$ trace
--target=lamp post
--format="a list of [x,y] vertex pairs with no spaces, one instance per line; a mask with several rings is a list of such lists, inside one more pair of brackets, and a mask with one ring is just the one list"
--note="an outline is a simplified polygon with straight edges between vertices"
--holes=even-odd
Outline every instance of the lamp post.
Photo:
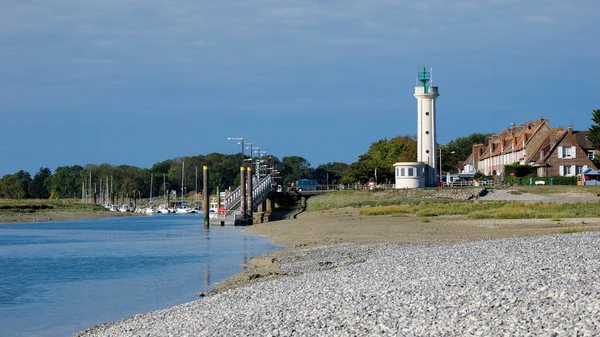
[[[442,185],[442,150],[440,146],[439,151],[439,178],[440,188]],[[455,153],[455,151],[451,151],[448,153],[453,154]]]
[[253,164],[252,161],[253,156],[252,143],[247,143],[245,144],[250,146],[248,148],[248,146],[244,149],[250,150],[250,154],[249,156],[250,158],[248,159],[249,163],[249,167],[252,167]]
[[242,158],[242,163],[241,167],[244,167],[244,138],[238,137],[229,137],[228,140],[238,140],[241,142],[241,146],[242,152],[241,150]]
[[260,178],[260,167],[262,167],[262,158],[264,154],[265,156],[267,152],[265,151],[261,151],[259,146],[258,150],[254,151],[258,154],[257,171],[256,173],[258,178]]

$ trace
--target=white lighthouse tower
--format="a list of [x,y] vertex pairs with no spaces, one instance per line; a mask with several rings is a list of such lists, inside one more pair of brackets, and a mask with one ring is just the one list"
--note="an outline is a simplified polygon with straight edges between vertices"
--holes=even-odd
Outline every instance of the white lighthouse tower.
[[436,120],[436,99],[439,95],[437,86],[429,86],[430,78],[431,74],[424,67],[422,71],[418,73],[418,80],[422,85],[415,87],[415,91],[414,95],[417,100],[418,110],[418,138],[417,161],[426,164],[425,169],[425,186],[436,186],[437,182],[437,169]]
[[418,108],[418,125],[417,162],[394,163],[395,171],[396,188],[411,188],[432,187],[437,186],[437,157],[436,126],[436,109],[435,100],[439,96],[438,87],[430,85],[431,75],[424,67],[422,71],[418,73],[418,80],[421,84],[416,86],[414,95],[417,100]]

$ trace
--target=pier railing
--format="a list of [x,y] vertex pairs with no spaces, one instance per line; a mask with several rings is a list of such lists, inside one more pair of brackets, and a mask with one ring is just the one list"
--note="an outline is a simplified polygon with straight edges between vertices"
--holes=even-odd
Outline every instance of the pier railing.
[[[253,202],[252,203],[252,210],[256,209],[259,205],[265,201],[269,194],[272,190],[273,179],[271,175],[267,175],[267,176],[263,178],[253,186],[252,195]],[[240,187],[231,192],[224,200],[224,207],[228,210],[239,210],[241,206],[241,198]]]
[[271,176],[272,175],[268,175],[260,181],[258,183],[253,189],[252,194],[252,210],[256,210],[258,206],[264,202],[273,188],[273,180]]
[[239,187],[233,191],[228,195],[226,197],[224,200],[223,204],[226,210],[240,209],[239,208],[241,203],[240,194],[240,187]]

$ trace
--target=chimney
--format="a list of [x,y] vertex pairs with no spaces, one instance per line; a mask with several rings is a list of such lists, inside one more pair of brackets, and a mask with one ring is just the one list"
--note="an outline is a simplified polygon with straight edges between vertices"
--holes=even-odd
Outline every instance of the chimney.
[[476,144],[472,146],[473,151],[473,165],[475,170],[479,169],[478,168],[478,164],[480,156],[482,153],[484,146],[483,144]]

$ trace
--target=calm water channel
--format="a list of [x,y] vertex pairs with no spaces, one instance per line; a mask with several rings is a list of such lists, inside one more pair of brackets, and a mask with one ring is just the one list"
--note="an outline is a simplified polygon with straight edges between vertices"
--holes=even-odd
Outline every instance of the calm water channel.
[[67,336],[94,325],[116,320],[139,313],[176,305],[197,299],[196,293],[213,287],[215,283],[242,271],[250,259],[279,248],[270,243],[271,239],[244,233],[240,227],[213,227],[204,230],[202,216],[194,215],[164,215],[116,218],[98,220],[23,224],[0,224],[0,328],[2,336]]

